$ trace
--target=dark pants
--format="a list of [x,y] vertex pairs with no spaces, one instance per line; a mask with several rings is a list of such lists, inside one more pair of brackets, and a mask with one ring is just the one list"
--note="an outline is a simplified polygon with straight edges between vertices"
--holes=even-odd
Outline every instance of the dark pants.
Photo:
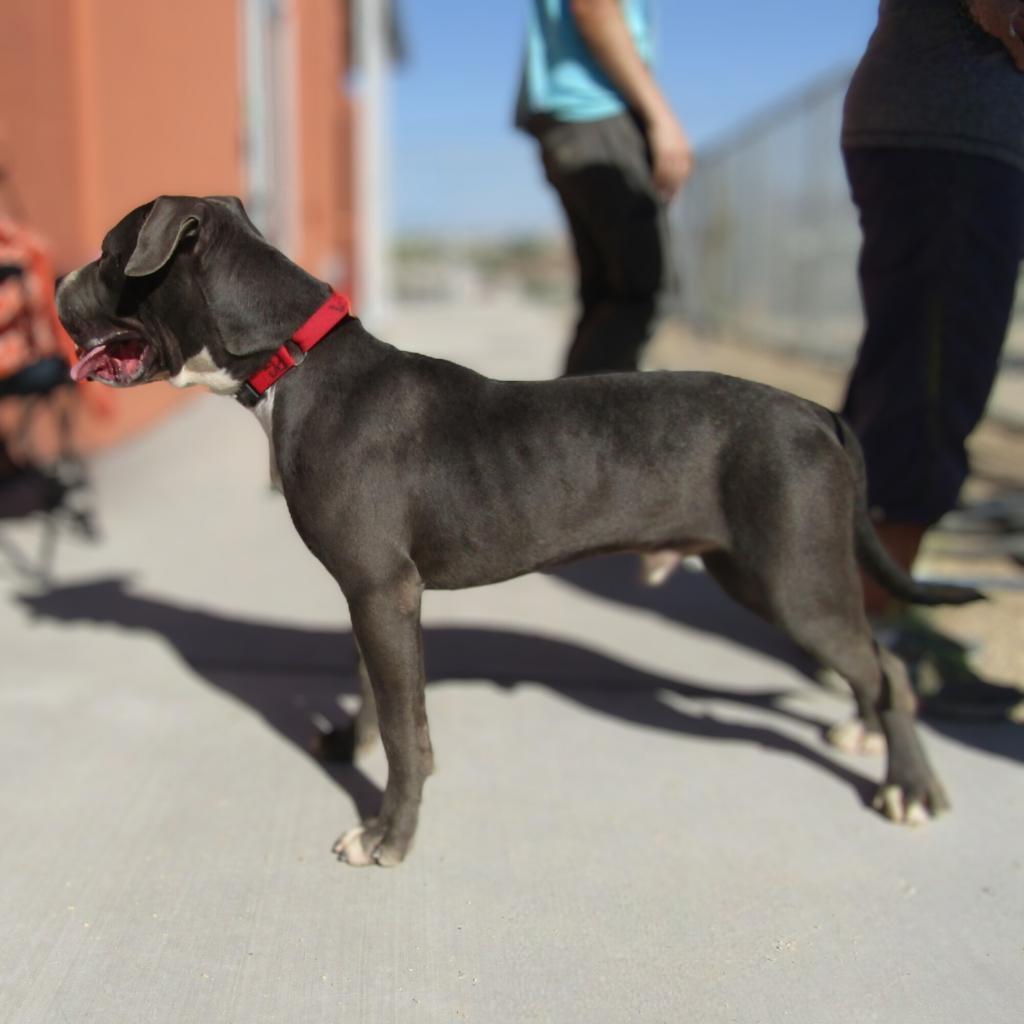
[[571,229],[579,271],[580,315],[567,359],[566,374],[637,370],[640,352],[653,331],[662,295],[671,276],[665,209],[652,186],[650,154],[645,137],[632,117],[626,114],[593,122],[567,123],[539,117],[529,127],[540,143],[546,176],[559,195]]
[[1024,254],[1024,172],[989,158],[926,149],[856,148],[844,152],[853,199],[859,209],[863,238],[859,271],[867,328],[853,370],[843,411],[865,447],[871,505],[885,521],[931,525],[954,506],[968,470],[965,441],[982,416],[994,382],[1013,304],[1020,262]]

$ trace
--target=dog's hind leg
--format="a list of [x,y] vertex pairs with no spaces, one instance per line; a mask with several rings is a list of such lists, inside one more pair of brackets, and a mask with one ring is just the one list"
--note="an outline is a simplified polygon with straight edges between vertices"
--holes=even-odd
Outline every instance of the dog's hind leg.
[[950,806],[942,787],[929,764],[915,727],[913,694],[903,666],[895,656],[875,645],[861,602],[861,593],[852,554],[835,562],[807,559],[796,563],[795,571],[776,573],[768,583],[756,570],[740,566],[732,556],[722,552],[705,556],[706,567],[729,594],[786,631],[791,638],[822,665],[833,669],[851,684],[867,737],[884,736],[889,761],[886,776],[874,803],[891,820],[917,825]]
[[353,627],[368,672],[388,764],[388,777],[379,814],[346,834],[334,847],[343,861],[360,866],[376,862],[384,867],[398,864],[408,852],[415,833],[424,781],[434,765],[425,709],[425,680],[420,623],[421,583],[411,568],[394,583],[374,586],[348,598]]
[[326,762],[352,763],[358,756],[372,748],[379,738],[379,726],[375,699],[365,660],[356,644],[357,671],[360,692],[358,709],[348,724],[315,734],[311,743],[311,751]]
[[840,747],[844,738],[852,737],[865,752],[882,749],[883,744],[877,742],[880,727],[888,757],[886,777],[875,798],[874,806],[893,821],[914,825],[925,823],[929,817],[948,809],[949,803],[943,788],[928,761],[917,731],[914,715],[915,700],[904,665],[898,658],[875,644],[866,620],[855,625],[856,619],[802,620],[790,634],[824,665],[833,669],[846,679],[854,691],[863,724],[864,734],[857,736],[857,723],[833,731],[829,737]]

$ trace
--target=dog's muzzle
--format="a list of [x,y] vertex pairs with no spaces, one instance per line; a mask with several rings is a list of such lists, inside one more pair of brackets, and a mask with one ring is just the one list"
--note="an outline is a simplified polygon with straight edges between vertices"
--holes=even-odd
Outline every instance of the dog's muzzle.
[[71,369],[72,380],[93,380],[113,386],[129,386],[146,380],[158,360],[152,345],[135,335],[120,333],[82,347],[79,360]]

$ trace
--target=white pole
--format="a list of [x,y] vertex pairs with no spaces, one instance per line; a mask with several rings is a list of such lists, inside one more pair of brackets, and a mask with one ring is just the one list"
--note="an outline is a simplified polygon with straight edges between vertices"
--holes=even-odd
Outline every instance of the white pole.
[[359,60],[359,106],[357,110],[356,159],[357,274],[360,282],[356,311],[371,330],[377,330],[390,313],[391,293],[389,266],[390,231],[389,214],[390,192],[390,112],[388,80],[389,46],[384,6],[381,0],[358,0],[354,3],[356,52]]

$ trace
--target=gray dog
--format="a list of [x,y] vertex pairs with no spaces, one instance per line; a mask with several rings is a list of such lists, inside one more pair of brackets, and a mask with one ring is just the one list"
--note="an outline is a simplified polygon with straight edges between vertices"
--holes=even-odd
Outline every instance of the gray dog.
[[730,595],[787,632],[805,651],[849,681],[856,698],[861,724],[839,733],[847,748],[887,743],[888,770],[875,805],[893,820],[917,824],[948,805],[915,732],[913,695],[899,660],[876,646],[862,608],[858,563],[900,598],[920,603],[958,603],[979,597],[974,591],[916,584],[887,558],[867,517],[862,456],[846,424],[822,407],[760,384],[708,373],[635,373],[526,383],[493,381],[452,363],[397,350],[371,336],[331,291],[265,242],[234,198],[162,197],[128,214],[104,239],[100,258],[67,277],[58,296],[60,317],[81,351],[74,375],[121,387],[165,379],[178,386],[201,384],[251,407],[267,431],[278,480],[299,535],[343,589],[368,679],[352,746],[381,733],[389,767],[380,813],[341,838],[334,849],[349,864],[398,864],[410,849],[432,753],[425,709],[420,614],[422,590],[481,586],[600,552],[640,552],[654,577],[663,576],[683,554],[700,554],[707,570]]

